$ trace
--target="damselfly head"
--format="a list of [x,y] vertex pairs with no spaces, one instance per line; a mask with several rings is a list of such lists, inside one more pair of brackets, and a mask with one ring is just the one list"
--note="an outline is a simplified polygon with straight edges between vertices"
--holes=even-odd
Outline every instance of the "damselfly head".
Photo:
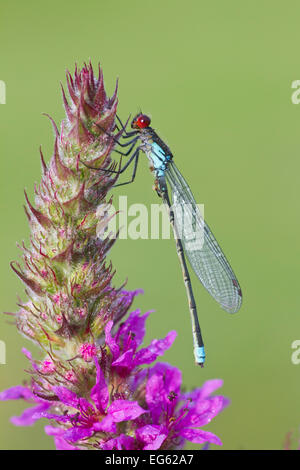
[[134,129],[143,129],[149,127],[151,120],[147,115],[140,113],[139,114],[135,116],[131,123],[131,127]]

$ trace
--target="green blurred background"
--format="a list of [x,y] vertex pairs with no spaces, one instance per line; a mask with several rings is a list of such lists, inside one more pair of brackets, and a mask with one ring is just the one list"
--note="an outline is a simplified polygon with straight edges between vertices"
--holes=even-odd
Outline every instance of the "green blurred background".
[[[65,70],[90,59],[95,64],[102,62],[107,92],[113,93],[116,77],[120,78],[119,113],[124,119],[141,108],[152,116],[152,124],[171,147],[177,164],[189,182],[198,202],[205,204],[205,215],[233,266],[244,292],[244,305],[236,316],[226,315],[208,295],[196,278],[192,278],[208,355],[206,367],[200,371],[193,363],[189,314],[180,270],[173,240],[119,240],[110,254],[118,273],[115,282],[122,282],[127,276],[129,288],[144,288],[145,294],[136,298],[135,305],[143,310],[156,309],[149,320],[146,341],[163,336],[172,328],[178,331],[178,339],[163,359],[182,369],[184,385],[188,389],[202,384],[205,379],[222,378],[224,382],[223,393],[231,399],[231,405],[206,428],[221,437],[225,449],[281,449],[287,432],[294,430],[297,435],[300,422],[299,396],[300,386],[300,367],[291,363],[291,342],[300,338],[299,319],[299,237],[300,107],[291,103],[292,82],[300,78],[300,5],[298,1],[206,2],[197,0],[103,1],[2,2],[0,18],[0,77],[7,85],[7,104],[0,105],[1,195],[1,311],[16,311],[16,293],[23,295],[23,286],[9,267],[9,262],[20,257],[15,241],[28,240],[28,228],[23,208],[23,187],[32,195],[34,183],[40,181],[39,144],[49,160],[53,144],[53,133],[48,120],[40,114],[46,111],[59,122],[64,116],[60,92],[60,81],[65,82]],[[23,402],[0,403],[0,448],[5,449],[54,449],[52,439],[44,435],[42,422],[31,428],[15,428],[9,421],[10,416],[22,412]],[[26,362],[20,350],[25,345],[37,354],[37,350],[2,317],[0,339],[7,344],[7,365],[0,365],[0,389],[20,383],[25,376]],[[151,188],[153,183],[146,159],[142,158],[135,184],[121,188],[115,193],[128,195],[129,203],[160,203]]]

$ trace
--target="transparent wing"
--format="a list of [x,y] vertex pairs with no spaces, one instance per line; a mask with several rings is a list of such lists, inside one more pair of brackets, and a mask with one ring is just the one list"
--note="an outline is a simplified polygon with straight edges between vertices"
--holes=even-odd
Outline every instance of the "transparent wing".
[[205,222],[188,185],[174,163],[170,162],[165,173],[166,180],[170,187],[172,199],[172,207],[174,212],[176,227],[188,259],[192,267],[200,281],[216,301],[229,313],[235,313],[240,309],[242,301],[242,296],[241,289],[232,269],[210,229]]

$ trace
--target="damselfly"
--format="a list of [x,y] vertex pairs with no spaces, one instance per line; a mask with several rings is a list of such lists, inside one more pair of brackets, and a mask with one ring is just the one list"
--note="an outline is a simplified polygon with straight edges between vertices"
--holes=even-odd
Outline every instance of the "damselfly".
[[[173,156],[169,148],[160,138],[150,124],[150,118],[140,112],[131,122],[132,132],[127,132],[121,121],[117,118],[122,128],[118,129],[123,138],[132,140],[121,143],[113,136],[108,134],[118,144],[122,147],[130,147],[127,152],[116,151],[123,156],[131,156],[125,165],[117,171],[103,170],[109,172],[121,174],[133,163],[133,170],[131,179],[116,186],[128,184],[134,181],[136,173],[140,151],[144,151],[150,162],[151,168],[155,176],[155,189],[165,204],[169,214],[170,221],[174,234],[178,256],[181,264],[189,305],[191,317],[195,362],[203,367],[205,360],[205,351],[190,278],[184,254],[186,255],[195,273],[203,285],[217,302],[229,313],[235,313],[240,309],[242,301],[242,292],[235,274],[212,233],[202,216],[189,187],[173,161]],[[191,232],[195,239],[190,239]],[[170,188],[171,199],[168,188]]]

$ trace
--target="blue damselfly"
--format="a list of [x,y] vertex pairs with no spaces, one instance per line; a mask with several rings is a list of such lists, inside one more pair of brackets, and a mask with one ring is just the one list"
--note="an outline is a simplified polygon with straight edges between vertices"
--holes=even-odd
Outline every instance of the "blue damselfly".
[[[131,156],[125,165],[118,170],[100,170],[114,173],[121,174],[133,163],[133,172],[130,180],[114,186],[118,186],[128,184],[134,181],[139,159],[139,152],[143,151],[149,159],[151,168],[155,176],[155,189],[157,193],[163,200],[167,208],[176,243],[177,252],[181,264],[189,305],[191,317],[195,360],[197,364],[203,366],[205,359],[205,351],[191,282],[185,258],[186,255],[195,273],[203,285],[217,302],[229,313],[235,313],[240,309],[242,301],[242,293],[237,279],[230,265],[210,229],[204,220],[188,185],[173,161],[173,156],[168,146],[160,138],[150,124],[150,118],[140,112],[131,122],[132,132],[126,132],[127,122],[124,127],[121,121],[117,116],[120,127],[116,126],[119,132],[117,136],[132,140],[122,143],[115,136],[108,134],[120,147],[130,147],[126,153],[115,149],[122,156]],[[95,168],[85,165],[92,169],[99,170],[99,168]],[[191,233],[195,238],[191,239]]]

